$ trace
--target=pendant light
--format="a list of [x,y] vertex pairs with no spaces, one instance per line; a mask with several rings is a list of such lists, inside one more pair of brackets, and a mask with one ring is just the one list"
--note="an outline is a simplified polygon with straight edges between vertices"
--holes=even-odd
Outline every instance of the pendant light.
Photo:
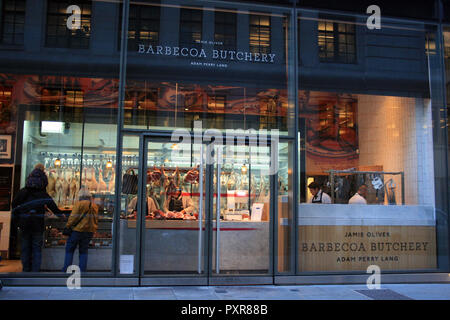
[[60,168],[61,166],[61,161],[59,157],[56,159],[55,158],[54,164],[55,168]]

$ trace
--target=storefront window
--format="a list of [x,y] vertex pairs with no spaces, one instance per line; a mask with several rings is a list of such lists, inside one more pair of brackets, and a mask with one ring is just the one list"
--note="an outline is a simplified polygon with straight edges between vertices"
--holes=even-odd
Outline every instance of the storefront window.
[[[284,14],[240,11],[236,8],[217,8],[213,10],[203,10],[195,6],[191,7],[186,3],[179,7],[155,3],[150,3],[145,7],[159,8],[161,17],[158,45],[142,42],[137,43],[137,51],[128,53],[127,80],[125,103],[124,128],[133,129],[154,129],[169,130],[177,128],[193,129],[195,121],[202,121],[203,128],[230,129],[280,130],[280,135],[287,135],[289,128],[287,87],[286,60],[287,31],[285,27],[289,18]],[[134,13],[137,5],[131,2],[129,11]],[[130,31],[135,27],[131,19],[129,25]]]
[[276,272],[280,274],[287,274],[295,272],[294,267],[293,268],[295,255],[294,248],[295,239],[294,216],[294,204],[293,197],[294,183],[293,156],[295,151],[294,142],[281,142],[279,145],[279,153],[278,158],[280,166],[278,173],[278,196],[277,203],[278,201],[277,213],[278,217],[277,224],[277,268]]
[[[93,71],[91,62],[98,58],[89,48],[91,11],[96,10],[115,17],[118,4],[83,1],[75,3],[81,10],[80,20],[69,30],[66,23],[73,11],[66,11],[73,3],[57,1],[33,2],[33,8],[47,13],[46,18],[26,14],[30,21],[20,22],[41,26],[45,33],[45,46],[61,48],[59,52],[36,53],[46,50],[40,42],[29,42],[23,51],[0,50],[0,141],[2,145],[0,164],[3,173],[10,178],[9,187],[1,186],[3,208],[0,214],[1,234],[0,250],[2,258],[0,272],[20,273],[27,272],[55,272],[64,275],[61,271],[71,264],[79,265],[82,270],[90,273],[111,271],[113,255],[113,220],[115,213],[115,180],[117,125],[118,81],[118,67],[119,57],[112,47],[94,47],[97,53],[102,52],[102,66]],[[96,217],[85,223],[74,224],[73,236],[77,232],[85,238],[81,248],[74,251],[73,260],[65,252],[71,251],[76,239],[62,234],[70,218],[75,222],[76,210],[82,210],[82,192],[90,201],[89,214]],[[2,17],[10,17],[14,11],[15,19],[9,18],[1,22],[15,24],[17,33],[21,10],[25,11],[25,1],[15,1],[12,7],[9,1],[3,1]],[[25,219],[20,210],[30,203],[30,197],[45,199],[47,208],[41,206],[32,209],[37,215],[34,221]],[[116,38],[109,32],[111,26],[98,24],[96,30],[97,36]],[[72,48],[89,49],[76,58]],[[44,173],[33,181],[29,175],[37,170]],[[46,187],[37,182],[47,180]],[[34,52],[30,60],[29,50]]]
[[[406,30],[386,25],[374,34],[358,21],[348,26],[313,18],[314,14],[308,13],[308,18],[298,20],[301,32],[317,27],[319,32],[319,60],[336,56],[336,38],[347,41],[350,33],[352,49],[344,52],[361,55],[361,59],[353,60],[358,68],[349,65],[348,70],[333,67],[309,69],[314,62],[309,56],[299,69],[299,168],[300,204],[298,210],[298,272],[324,272],[365,271],[369,265],[378,265],[382,271],[438,270],[436,233],[437,229],[435,183],[432,110],[437,107],[431,99],[431,89],[428,84],[427,55],[437,55],[437,48],[432,33],[412,25]],[[300,33],[300,49],[312,48],[306,33]],[[355,33],[361,34],[362,41],[355,44]],[[416,44],[405,49],[401,43]],[[395,37],[397,45],[393,47],[390,39]],[[346,20],[336,16],[333,21]],[[362,83],[354,85],[358,77]],[[415,60],[407,60],[410,55]],[[341,38],[341,32],[347,35]]]
[[[3,108],[10,111],[9,126],[2,130],[15,130],[15,134],[2,136],[8,145],[9,155],[13,161],[11,150],[15,151],[16,174],[15,189],[17,195],[18,189],[26,186],[28,176],[38,164],[42,164],[48,179],[48,184],[45,190],[59,209],[68,215],[77,203],[79,190],[84,187],[89,190],[98,209],[98,225],[89,244],[90,251],[89,271],[107,271],[111,269],[112,249],[112,222],[114,211],[114,177],[116,132],[115,113],[108,108],[114,108],[114,103],[103,109],[104,113],[99,116],[97,107],[91,104],[94,100],[106,102],[107,98],[96,92],[95,86],[103,82],[106,86],[108,82],[103,79],[44,76],[29,76],[2,74],[3,83],[11,85],[10,89],[3,88]],[[44,218],[42,257],[40,271],[61,271],[67,239],[62,233],[68,219],[50,214]],[[8,257],[5,272],[35,271],[39,270],[27,270],[14,259],[23,258],[24,231],[18,218],[11,221],[9,254],[4,254]],[[109,85],[113,91],[116,83],[109,80]],[[66,90],[75,86],[80,90]]]
[[[294,144],[288,140],[279,145],[278,138],[288,136],[293,126],[288,115],[293,106],[288,100],[287,79],[289,15],[281,12],[257,12],[243,10],[231,4],[226,8],[203,9],[185,2],[179,6],[153,3],[148,6],[159,6],[161,14],[159,45],[154,46],[139,44],[137,52],[128,52],[127,74],[124,107],[124,128],[129,149],[134,154],[139,154],[138,139],[130,144],[128,129],[177,132],[200,132],[205,133],[215,129],[224,136],[214,156],[218,157],[213,164],[205,164],[203,189],[199,186],[200,144],[190,140],[182,157],[173,155],[178,146],[175,141],[153,134],[144,142],[147,171],[138,175],[144,185],[151,211],[139,223],[139,212],[121,220],[123,249],[132,242],[137,233],[141,232],[141,276],[168,275],[174,274],[201,277],[209,273],[213,276],[242,275],[268,275],[274,272],[286,274],[294,271],[294,255],[293,200],[294,172],[288,165],[294,157]],[[274,154],[278,154],[283,164],[275,174],[266,172]],[[122,194],[123,202],[122,211],[126,211],[129,203],[135,204],[140,196]],[[242,130],[245,136],[243,141],[228,141],[228,133]],[[263,140],[260,135],[276,138],[277,143],[262,146]],[[136,248],[121,251],[121,255],[133,256]],[[164,245],[161,241],[176,242],[182,238],[180,246]],[[255,146],[250,138],[249,131],[259,136]],[[272,258],[276,253],[280,259],[276,270]],[[208,241],[211,252],[207,252],[200,239]],[[277,211],[278,217],[276,235],[272,228]],[[129,165],[123,165],[122,176],[128,175]],[[167,199],[175,201],[172,209],[165,206]],[[179,187],[182,201],[175,207]],[[214,226],[210,231],[205,219],[211,219]],[[179,255],[181,247],[184,253],[182,264]],[[278,244],[276,250],[271,241]]]
[[[369,265],[378,265],[382,272],[448,272],[448,266],[448,111],[442,79],[442,53],[445,57],[448,100],[450,28],[443,27],[444,48],[434,26],[385,18],[381,30],[368,30],[366,16],[293,9],[293,2],[282,1],[273,6],[234,2],[162,1],[0,1],[0,237],[1,273],[24,278],[49,275],[64,282],[66,264],[80,265],[90,278],[109,276],[139,284],[224,284],[247,277],[271,284],[276,276],[365,273]],[[40,208],[39,231],[30,233],[16,212],[20,212],[24,187],[37,186],[33,171],[45,185],[49,206]],[[81,255],[70,256],[76,240],[62,233],[79,209],[96,216],[96,224],[77,231],[84,240]],[[294,39],[292,11],[298,19],[298,37]],[[128,43],[122,47],[122,34]],[[33,249],[31,240],[40,245]]]

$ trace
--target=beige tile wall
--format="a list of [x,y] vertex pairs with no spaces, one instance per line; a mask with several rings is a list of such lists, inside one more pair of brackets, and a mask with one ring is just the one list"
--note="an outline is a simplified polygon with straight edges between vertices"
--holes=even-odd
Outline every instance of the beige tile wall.
[[[405,198],[406,204],[413,205],[417,204],[426,205],[434,205],[433,161],[431,117],[431,110],[429,101],[415,98],[380,96],[358,95],[358,128],[360,155],[359,162],[360,166],[382,165],[384,171],[403,171],[405,175]],[[401,176],[392,177],[397,185],[396,199],[397,203],[401,203],[400,189],[401,185]],[[391,178],[386,176],[385,180]]]

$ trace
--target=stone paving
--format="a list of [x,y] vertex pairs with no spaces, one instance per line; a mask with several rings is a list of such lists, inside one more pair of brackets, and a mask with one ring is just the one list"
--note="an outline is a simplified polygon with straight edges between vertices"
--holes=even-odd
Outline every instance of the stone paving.
[[365,285],[315,285],[293,286],[212,286],[208,287],[202,286],[143,287],[83,287],[78,290],[70,290],[65,287],[4,287],[0,292],[0,300],[406,300],[450,300],[450,284],[384,284],[377,293],[369,292]]

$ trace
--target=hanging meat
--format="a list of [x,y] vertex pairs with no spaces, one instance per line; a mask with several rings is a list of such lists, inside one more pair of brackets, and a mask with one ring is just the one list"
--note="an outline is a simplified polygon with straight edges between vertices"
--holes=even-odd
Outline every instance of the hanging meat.
[[59,207],[60,206],[61,206],[63,190],[63,184],[64,178],[63,180],[62,172],[57,171],[57,176],[55,184],[55,201]]
[[247,190],[249,186],[249,179],[247,175],[241,175],[240,180],[237,184],[238,188],[241,190]]
[[162,174],[161,170],[155,167],[154,167],[152,171],[149,173],[148,174],[147,179],[147,183],[151,184],[149,183],[156,185],[154,186],[159,186],[161,181]]
[[220,178],[220,182],[222,190],[226,190],[227,182],[228,178],[226,174],[222,171]]
[[180,172],[178,166],[177,166],[175,171],[172,176],[174,179],[174,184],[178,187],[182,186],[181,185],[181,177]]
[[107,191],[107,187],[106,183],[103,179],[102,169],[99,169],[99,181],[98,183],[96,192],[98,193],[102,192],[106,192]]
[[235,190],[236,188],[236,176],[234,172],[235,171],[232,171],[228,179],[227,184],[228,190]]
[[174,181],[174,175],[167,175],[163,168],[163,174],[166,178],[164,186],[165,186],[165,191],[168,196],[174,193],[177,187],[177,186]]
[[78,173],[74,173],[70,184],[70,195],[69,197],[73,205],[76,200],[78,195],[78,191],[80,187],[80,183],[79,180],[80,178]]
[[56,174],[55,170],[50,170],[50,172],[48,176],[48,184],[46,189],[48,194],[53,198],[55,198],[56,194],[55,186],[56,180]]
[[70,189],[71,175],[68,169],[63,173],[62,188],[62,199],[65,207],[66,205],[67,207],[70,194]]
[[87,168],[84,168],[83,171],[81,185],[82,188],[87,188],[87,182],[88,184],[87,175]]
[[111,170],[111,176],[108,183],[108,187],[107,189],[110,193],[114,193],[115,185],[115,171],[113,167]]
[[184,177],[184,182],[187,183],[196,184],[194,183],[199,183],[199,166],[188,171]]
[[98,184],[98,183],[95,176],[95,170],[92,166],[92,168],[90,168],[89,173],[87,184],[88,189],[91,193],[96,192]]

